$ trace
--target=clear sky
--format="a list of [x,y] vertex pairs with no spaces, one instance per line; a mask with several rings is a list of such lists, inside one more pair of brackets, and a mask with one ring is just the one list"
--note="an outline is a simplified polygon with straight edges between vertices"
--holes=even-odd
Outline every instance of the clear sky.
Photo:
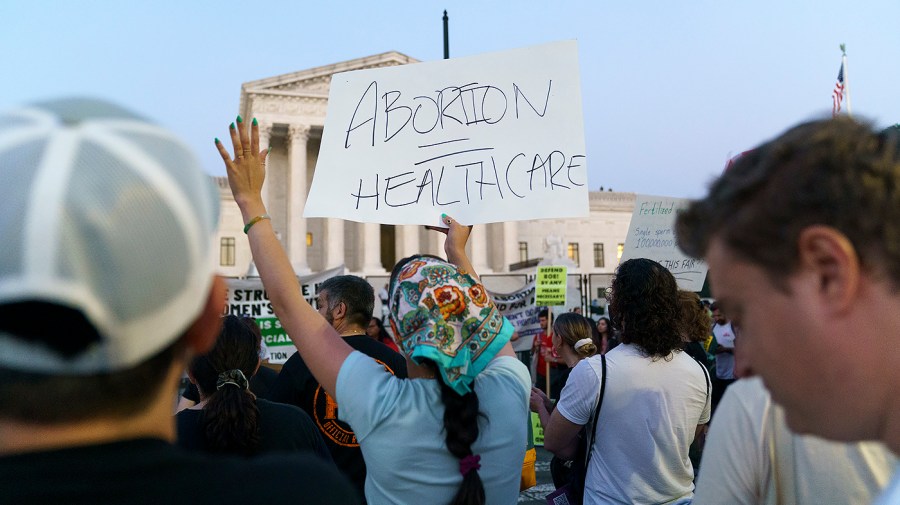
[[450,56],[463,56],[569,39],[578,39],[590,187],[668,196],[699,197],[730,155],[746,150],[802,120],[827,116],[831,110],[831,94],[840,64],[839,43],[847,43],[849,84],[853,113],[883,127],[900,121],[900,0],[835,1],[755,0],[461,1],[440,3],[426,0],[349,2],[256,1],[4,0],[0,4],[0,69],[0,108],[65,95],[96,96],[122,103],[176,131],[192,145],[210,174],[225,174],[211,139],[223,136],[238,110],[240,83],[393,50],[427,61],[442,58],[442,9],[450,11]]

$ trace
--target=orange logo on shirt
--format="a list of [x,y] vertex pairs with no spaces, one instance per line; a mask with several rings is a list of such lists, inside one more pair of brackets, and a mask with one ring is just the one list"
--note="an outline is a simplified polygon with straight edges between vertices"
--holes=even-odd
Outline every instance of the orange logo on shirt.
[[[348,424],[338,419],[338,403],[319,385],[316,390],[314,397],[313,414],[317,425],[323,435],[338,445],[346,447],[360,447],[355,435]],[[376,359],[375,361],[380,364],[390,373],[394,376],[394,371],[383,362]]]

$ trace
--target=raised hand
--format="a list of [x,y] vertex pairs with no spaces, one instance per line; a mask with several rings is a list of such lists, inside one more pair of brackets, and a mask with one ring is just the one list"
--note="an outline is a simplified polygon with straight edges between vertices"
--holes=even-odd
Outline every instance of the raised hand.
[[215,144],[225,164],[229,183],[236,202],[243,212],[246,206],[257,207],[262,207],[261,189],[265,178],[265,161],[269,150],[259,151],[259,130],[258,123],[254,117],[249,133],[241,117],[238,115],[236,122],[230,125],[229,131],[235,155],[233,159],[219,139],[215,139]]

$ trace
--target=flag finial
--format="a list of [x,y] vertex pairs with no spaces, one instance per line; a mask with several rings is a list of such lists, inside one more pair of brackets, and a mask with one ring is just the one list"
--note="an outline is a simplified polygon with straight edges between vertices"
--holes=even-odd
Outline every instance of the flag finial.
[[840,46],[841,52],[842,50],[842,55],[846,56],[846,45],[845,43],[841,43]]

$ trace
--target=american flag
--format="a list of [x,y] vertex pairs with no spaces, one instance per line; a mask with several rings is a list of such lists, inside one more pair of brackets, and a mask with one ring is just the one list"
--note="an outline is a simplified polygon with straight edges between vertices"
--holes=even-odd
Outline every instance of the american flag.
[[841,103],[843,99],[844,81],[844,66],[842,62],[837,78],[836,84],[832,94],[833,98],[833,116],[836,116],[840,112],[841,108]]

